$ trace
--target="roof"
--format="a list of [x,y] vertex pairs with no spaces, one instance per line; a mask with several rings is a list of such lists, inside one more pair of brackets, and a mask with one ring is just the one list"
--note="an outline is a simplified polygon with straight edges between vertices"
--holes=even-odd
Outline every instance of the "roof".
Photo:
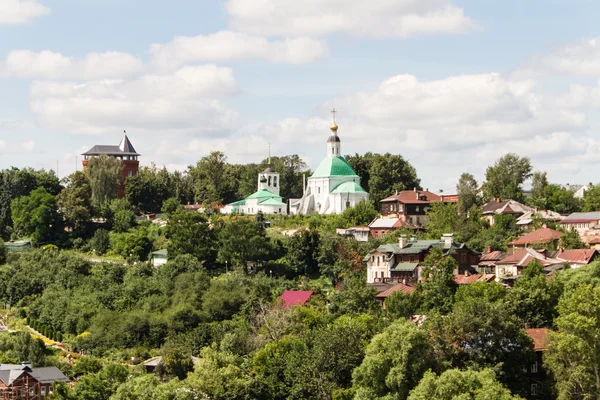
[[522,215],[517,219],[517,225],[527,225],[531,223],[535,218],[544,219],[542,220],[560,221],[564,219],[565,217],[558,213],[554,211],[548,210],[540,210],[536,211],[529,211]]
[[328,138],[327,142],[329,143],[336,142],[341,142],[340,137],[335,134],[331,134]]
[[400,248],[398,243],[387,244],[379,246],[377,249],[371,251],[370,253],[375,251],[383,253],[404,254],[418,254],[429,250],[430,248],[435,247],[440,248],[447,255],[458,249],[466,248],[466,245],[462,243],[458,243],[453,241],[449,243],[441,240],[408,240],[404,248]]
[[401,220],[397,218],[377,218],[369,224],[370,229],[371,228],[389,228],[387,229],[397,228],[401,226],[402,224]]
[[507,244],[510,245],[518,245],[539,244],[543,244],[551,242],[559,239],[563,234],[562,232],[548,228],[540,228],[524,235],[517,239]]
[[562,263],[563,261],[556,259],[546,257],[546,255],[535,250],[530,248],[523,248],[519,249],[512,254],[501,260],[496,263],[499,265],[515,265],[524,267],[530,264],[532,261],[537,260],[541,265],[545,266]]
[[126,134],[121,141],[119,145],[96,145],[82,155],[124,155],[141,156],[136,151]]
[[278,299],[282,304],[284,308],[288,308],[295,305],[304,305],[313,294],[313,291],[297,291],[287,290]]
[[28,365],[0,364],[0,379],[5,385],[9,386],[24,373],[28,373],[42,384],[51,383],[55,381],[71,382],[56,366],[48,367],[32,368]]
[[274,173],[276,172],[270,165],[261,173]]
[[56,382],[54,381],[71,382],[57,367],[51,367],[33,368],[31,374],[34,378],[38,380],[41,384]]
[[495,274],[477,274],[467,275],[461,274],[454,276],[454,280],[458,285],[465,284],[470,284],[478,282],[489,282],[495,278]]
[[246,200],[249,199],[255,199],[280,198],[281,200],[281,196],[276,195],[266,189],[259,189],[258,191],[254,193],[247,197],[246,196]]
[[595,221],[600,221],[600,212],[576,212],[578,213],[573,213],[566,217],[562,222],[563,224],[572,223],[577,223]]
[[527,335],[531,337],[534,343],[534,351],[544,351],[548,349],[547,341],[547,337],[549,330],[546,328],[527,328],[526,331]]
[[557,254],[556,258],[570,263],[577,264],[589,264],[594,258],[598,254],[596,249],[574,249],[570,250],[562,250]]
[[507,256],[501,251],[493,251],[491,252],[487,252],[483,253],[480,259],[480,262],[489,261],[497,261],[501,260]]
[[160,250],[152,252],[152,255],[165,256],[167,256],[167,250],[165,249],[161,250]]
[[358,176],[350,165],[344,157],[338,156],[327,156],[321,163],[317,168],[311,177],[316,178],[325,178],[333,176]]
[[505,200],[495,199],[482,206],[482,214],[524,214],[533,210],[532,208],[513,200]]
[[285,206],[288,205],[280,200],[282,198],[274,197],[260,202],[259,204],[262,205],[266,205],[283,206],[281,205]]
[[332,194],[341,193],[366,193],[366,191],[357,183],[353,181],[349,182],[346,182],[339,185],[331,192]]
[[415,270],[418,267],[419,263],[397,263],[392,269],[391,267],[391,271],[402,272],[411,272]]
[[380,293],[375,297],[380,298],[386,298],[397,292],[402,292],[400,293],[408,294],[414,292],[415,288],[415,287],[407,284],[401,283],[398,284]]
[[428,204],[432,202],[438,202],[443,201],[442,197],[434,193],[424,190],[406,190],[400,192],[396,194],[383,199],[381,202],[390,202],[397,201],[406,204]]

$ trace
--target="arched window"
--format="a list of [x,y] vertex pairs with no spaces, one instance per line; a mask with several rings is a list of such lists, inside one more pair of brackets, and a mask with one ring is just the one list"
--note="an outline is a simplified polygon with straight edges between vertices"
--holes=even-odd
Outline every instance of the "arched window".
[[268,179],[268,186],[271,186],[271,176],[269,176]]
[[275,175],[273,178],[273,187],[277,187],[277,178]]

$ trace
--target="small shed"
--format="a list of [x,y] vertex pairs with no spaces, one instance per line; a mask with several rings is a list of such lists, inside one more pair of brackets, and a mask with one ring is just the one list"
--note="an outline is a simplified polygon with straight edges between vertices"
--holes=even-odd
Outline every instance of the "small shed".
[[14,241],[4,242],[5,247],[10,251],[22,251],[30,248],[31,246],[31,241],[27,240],[21,240],[17,241]]
[[301,306],[305,304],[314,293],[313,291],[299,291],[287,290],[279,297],[278,302],[281,303],[284,308],[289,308],[292,306]]
[[151,258],[151,262],[153,266],[157,267],[166,264],[168,260],[168,254],[166,248],[165,250],[161,250],[153,252]]

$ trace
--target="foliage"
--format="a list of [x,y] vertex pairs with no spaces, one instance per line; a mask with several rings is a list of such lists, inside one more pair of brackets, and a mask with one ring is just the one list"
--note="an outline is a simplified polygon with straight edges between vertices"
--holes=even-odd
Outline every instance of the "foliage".
[[171,180],[171,176],[165,168],[158,170],[153,164],[150,168],[144,167],[140,169],[137,176],[128,177],[125,182],[125,191],[127,200],[138,210],[149,212],[159,212],[165,200],[174,195]]
[[285,257],[285,261],[289,266],[290,270],[299,275],[307,275],[316,274],[318,270],[317,254],[319,245],[320,237],[317,231],[313,229],[309,230],[304,230],[295,234],[287,241],[286,246],[287,253]]
[[3,265],[7,260],[8,251],[5,245],[3,240],[0,237],[0,265]]
[[584,193],[582,211],[587,212],[600,211],[600,186],[595,186],[590,188]]
[[422,275],[424,282],[418,288],[418,293],[421,297],[421,311],[426,312],[435,311],[443,313],[449,312],[452,308],[453,301],[453,297],[456,285],[454,281],[454,270],[458,268],[458,264],[454,258],[450,256],[444,256],[441,250],[436,248],[432,250],[421,265],[423,266]]
[[486,181],[482,186],[484,197],[488,200],[495,198],[508,199],[519,201],[523,200],[522,184],[530,177],[532,168],[530,159],[527,157],[521,157],[513,153],[509,153],[498,159],[494,165],[487,168],[486,173]]
[[97,254],[102,255],[106,253],[110,247],[110,243],[109,232],[104,229],[97,229],[90,241],[90,246]]
[[371,202],[366,200],[362,200],[353,207],[345,209],[341,216],[343,220],[346,227],[359,226],[364,226],[370,224],[379,214]]
[[139,228],[124,233],[116,234],[111,234],[110,238],[111,248],[114,253],[117,254],[130,261],[144,261],[148,259],[149,254],[152,250],[152,243],[148,236],[148,228],[144,226],[140,226]]
[[43,187],[39,187],[26,196],[19,197],[11,202],[11,210],[14,228],[16,237],[30,237],[35,244],[51,242],[57,238],[62,224],[62,220],[57,210],[56,200],[54,196],[46,191]]
[[208,223],[208,219],[199,213],[189,212],[182,210],[174,213],[167,225],[167,237],[169,240],[167,247],[168,253],[170,257],[175,257],[178,255],[189,254],[204,262],[209,266],[213,263],[216,257],[216,247],[217,241],[215,233]]
[[86,231],[90,223],[93,211],[91,201],[92,192],[86,175],[82,172],[78,171],[70,175],[66,180],[66,186],[56,197],[57,206],[59,211],[63,216],[67,226],[72,227],[76,234],[83,235]]
[[254,220],[245,218],[240,218],[226,222],[217,235],[219,243],[217,260],[222,264],[228,262],[232,267],[236,267],[245,272],[247,271],[247,263],[251,261],[257,262],[269,259],[269,250],[270,244],[269,240],[260,224]]
[[566,229],[559,239],[559,247],[565,249],[583,249],[589,247],[582,241],[578,232],[574,229]]
[[473,175],[469,173],[463,173],[460,177],[456,189],[459,197],[458,206],[458,210],[460,214],[466,214],[474,206],[478,206],[480,202],[479,186],[477,181]]
[[502,400],[517,400],[523,398],[511,395],[510,391],[497,381],[493,369],[485,369],[481,371],[450,369],[438,376],[430,371],[426,372],[423,378],[415,388],[411,392],[408,398],[410,400],[427,400],[432,399],[447,400],[462,399],[485,400],[489,399]]
[[117,197],[118,189],[121,180],[122,168],[122,161],[110,156],[103,155],[98,157],[94,157],[89,160],[86,170],[86,174],[88,178],[92,193],[91,201],[94,206],[99,209],[103,207]]

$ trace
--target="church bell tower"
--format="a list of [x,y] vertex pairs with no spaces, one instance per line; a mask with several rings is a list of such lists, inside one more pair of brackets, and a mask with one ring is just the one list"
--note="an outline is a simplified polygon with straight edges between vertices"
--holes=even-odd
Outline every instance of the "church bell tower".
[[280,190],[280,174],[273,169],[271,165],[270,146],[269,147],[268,166],[263,172],[259,173],[258,180],[258,191],[263,189],[267,190],[275,195],[279,196]]
[[340,139],[337,134],[338,127],[336,123],[336,112],[335,107],[332,111],[333,118],[333,122],[330,128],[331,132],[332,132],[327,141],[327,155],[331,157],[337,157],[341,156],[341,143]]

